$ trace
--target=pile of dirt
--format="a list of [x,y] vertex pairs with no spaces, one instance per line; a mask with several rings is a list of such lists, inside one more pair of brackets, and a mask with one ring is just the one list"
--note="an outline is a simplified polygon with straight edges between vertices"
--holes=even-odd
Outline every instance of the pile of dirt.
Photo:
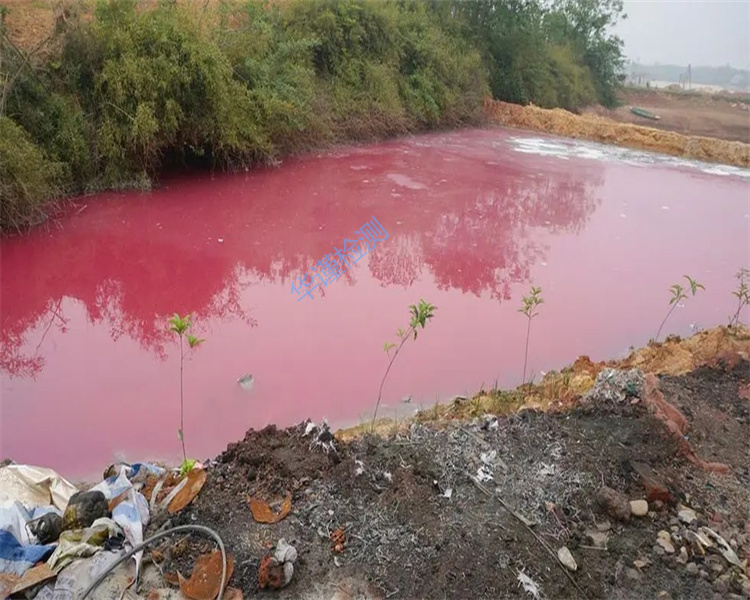
[[[259,597],[259,569],[264,556],[282,537],[295,547],[298,554],[291,583],[275,595],[280,598],[340,600],[359,598],[529,598],[536,592],[539,598],[701,598],[750,596],[750,400],[750,363],[740,356],[681,375],[662,375],[657,382],[667,404],[687,422],[687,439],[677,439],[653,413],[643,391],[619,399],[590,394],[561,412],[524,411],[506,416],[412,424],[388,438],[362,436],[345,443],[307,422],[285,430],[249,431],[242,441],[231,445],[208,469],[209,476],[201,494],[172,524],[197,523],[217,529],[236,561],[231,585],[241,589],[245,598]],[[257,523],[249,507],[250,498],[276,506],[285,497],[291,498],[291,511],[275,524]],[[685,454],[685,444],[702,459],[727,465],[726,475],[701,468]],[[557,559],[563,546],[577,563],[572,571]],[[631,508],[628,500],[646,500],[646,513],[639,517],[643,502]],[[191,565],[177,562],[183,574]]]
[[674,132],[627,123],[623,123],[592,114],[577,115],[562,109],[545,109],[534,106],[522,106],[499,101],[485,100],[485,111],[493,122],[509,127],[528,129],[569,137],[588,140],[642,150],[653,151],[680,157],[743,167],[750,167],[750,144],[707,137],[689,136]]

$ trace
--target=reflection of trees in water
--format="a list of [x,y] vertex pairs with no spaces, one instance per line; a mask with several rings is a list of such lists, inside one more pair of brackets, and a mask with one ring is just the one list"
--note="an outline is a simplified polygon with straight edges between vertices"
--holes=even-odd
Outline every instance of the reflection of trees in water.
[[[252,328],[252,286],[265,283],[282,284],[291,292],[291,282],[315,264],[369,220],[373,213],[372,205],[355,203],[336,213],[322,195],[284,209],[266,199],[259,199],[258,228],[247,228],[247,216],[229,202],[181,223],[179,230],[154,236],[141,230],[141,222],[150,224],[139,207],[133,207],[133,222],[125,227],[121,218],[102,220],[74,230],[62,240],[50,236],[33,239],[12,261],[1,255],[3,272],[9,267],[25,273],[44,268],[44,278],[16,277],[2,291],[4,300],[0,317],[0,370],[22,377],[36,376],[45,363],[36,350],[26,357],[21,350],[34,344],[26,332],[64,331],[65,323],[59,309],[64,298],[81,302],[91,322],[105,325],[114,341],[126,335],[163,358],[169,341],[165,320],[174,312],[195,314],[198,327],[212,319],[236,318]],[[469,172],[451,191],[416,190],[410,202],[402,198],[383,199],[375,210],[381,222],[399,220],[398,229],[390,228],[390,238],[377,244],[369,259],[370,276],[386,285],[411,286],[427,267],[441,290],[456,289],[478,295],[488,291],[493,298],[509,299],[512,284],[528,281],[533,264],[544,256],[548,249],[533,236],[534,230],[579,233],[599,203],[593,192],[600,183],[595,172],[536,174],[506,167],[501,177],[491,174],[484,180]],[[356,284],[355,271],[347,269],[341,279],[329,285]],[[205,244],[209,231],[222,231],[224,243]],[[332,173],[310,171],[318,182],[333,177]],[[309,225],[320,219],[329,226],[324,233]],[[422,163],[416,163],[403,169],[417,173]],[[324,296],[325,287],[313,293]]]
[[541,227],[551,232],[579,233],[599,203],[592,194],[595,187],[582,181],[569,179],[555,180],[539,177],[529,180],[510,180],[506,187],[479,191],[473,201],[458,204],[435,219],[430,228],[420,235],[395,235],[375,249],[370,261],[373,277],[386,283],[409,284],[419,276],[425,264],[431,271],[439,288],[444,290],[453,288],[478,295],[488,290],[495,299],[509,300],[511,284],[527,281],[533,264],[544,257],[547,247],[531,238],[529,229]]
[[411,286],[420,274],[424,263],[423,252],[420,241],[420,235],[413,233],[390,235],[386,241],[378,243],[370,255],[369,260],[370,271],[374,278],[386,284],[391,284],[407,286]]

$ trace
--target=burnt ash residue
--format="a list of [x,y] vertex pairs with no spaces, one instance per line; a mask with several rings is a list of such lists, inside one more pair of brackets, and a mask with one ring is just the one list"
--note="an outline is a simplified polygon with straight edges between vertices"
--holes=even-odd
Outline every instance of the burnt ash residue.
[[[233,582],[248,598],[258,593],[258,563],[270,546],[284,536],[299,552],[292,583],[277,594],[281,598],[485,598],[530,597],[517,583],[521,571],[537,582],[546,598],[615,598],[654,597],[663,589],[675,597],[712,598],[722,572],[708,571],[705,578],[688,572],[674,554],[658,554],[654,548],[658,531],[676,526],[676,507],[651,503],[652,513],[620,524],[601,511],[596,492],[604,484],[632,500],[646,497],[637,469],[644,464],[675,494],[674,501],[689,504],[705,523],[735,542],[740,559],[750,554],[750,536],[745,521],[750,500],[747,484],[748,401],[738,398],[738,387],[748,382],[748,362],[741,362],[732,368],[703,368],[682,377],[662,377],[664,395],[689,416],[691,440],[699,454],[730,464],[730,475],[703,472],[680,455],[678,446],[642,403],[614,402],[587,406],[560,415],[526,412],[498,420],[494,428],[482,420],[445,422],[435,426],[413,424],[408,432],[388,439],[365,436],[326,454],[305,432],[306,424],[280,431],[274,427],[248,432],[242,441],[231,445],[218,459],[201,494],[178,520],[208,525],[219,531],[236,560]],[[565,544],[577,560],[576,587],[525,525],[477,487],[471,477],[486,479],[482,485],[535,525],[531,529],[554,553]],[[270,501],[292,494],[292,512],[275,526],[255,523],[247,503],[250,495]],[[608,536],[606,549],[594,548],[588,534],[599,526]],[[346,541],[343,553],[333,552],[330,533],[343,527]],[[742,594],[739,576],[728,580],[727,590]],[[637,569],[632,563],[645,559],[650,565]]]

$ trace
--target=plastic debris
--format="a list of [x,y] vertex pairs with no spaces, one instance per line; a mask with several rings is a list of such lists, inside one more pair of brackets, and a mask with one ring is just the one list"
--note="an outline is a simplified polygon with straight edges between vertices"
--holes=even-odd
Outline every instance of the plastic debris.
[[273,524],[277,523],[286,517],[289,513],[291,509],[291,494],[287,494],[280,508],[279,512],[274,512],[268,503],[262,500],[250,497],[248,499],[253,517],[256,522],[269,524]]
[[493,474],[487,466],[483,464],[478,468],[476,477],[479,481],[484,483],[493,480],[494,478]]
[[[183,595],[194,600],[214,600],[219,594],[222,576],[222,556],[220,550],[215,550],[210,554],[204,554],[197,559],[190,578],[186,580],[178,571],[179,587]],[[229,581],[233,573],[234,567],[234,557],[228,553],[227,558],[227,570],[225,582]]]
[[246,374],[239,378],[238,381],[239,386],[245,391],[249,391],[252,390],[255,380],[251,374]]
[[638,369],[632,369],[627,371],[609,368],[604,368],[597,376],[593,387],[583,398],[583,402],[622,402],[630,398],[640,398],[642,393],[645,381],[643,373]]
[[453,492],[452,488],[447,488],[440,496],[450,500],[452,498],[452,494]]
[[12,464],[0,468],[0,504],[17,501],[29,508],[35,508],[52,505],[61,511],[65,509],[70,499],[78,490],[69,482],[50,469],[26,465],[18,465]]
[[539,585],[522,571],[518,573],[518,581],[520,586],[536,600],[540,599],[541,591]]
[[722,556],[731,564],[743,568],[743,564],[735,552],[722,536],[707,527],[700,527],[700,533],[714,540],[716,543]]
[[365,468],[364,463],[360,460],[356,459],[355,462],[356,467],[355,472],[355,476],[357,476],[361,475],[365,472]]

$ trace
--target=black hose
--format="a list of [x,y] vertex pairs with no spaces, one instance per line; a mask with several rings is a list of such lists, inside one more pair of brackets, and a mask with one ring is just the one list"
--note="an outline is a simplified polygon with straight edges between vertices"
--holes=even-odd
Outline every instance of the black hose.
[[180,525],[158,533],[150,537],[139,544],[122,556],[98,576],[86,589],[80,599],[83,600],[119,565],[153,542],[173,533],[190,530],[202,532],[214,538],[217,542],[222,555],[222,578],[217,600],[222,600],[225,584],[226,586],[227,564],[227,557],[225,548],[222,540],[218,534],[213,530],[207,527],[200,525]]

